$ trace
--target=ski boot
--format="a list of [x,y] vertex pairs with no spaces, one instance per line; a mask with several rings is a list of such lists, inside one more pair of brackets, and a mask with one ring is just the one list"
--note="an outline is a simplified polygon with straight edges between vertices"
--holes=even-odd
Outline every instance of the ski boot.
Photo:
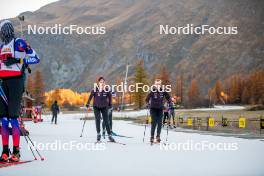
[[101,133],[97,134],[97,142],[100,142],[101,140],[101,134],[99,134]]
[[13,149],[13,152],[11,157],[10,160],[12,162],[19,162],[20,160],[20,152],[19,147],[15,147],[14,145]]
[[105,131],[104,132],[103,130],[102,135],[105,140]]
[[4,145],[6,146],[3,146],[3,150],[0,160],[0,162],[8,162],[9,156],[9,150],[8,146]]
[[156,137],[156,142],[159,143],[161,142],[161,140],[159,136]]
[[151,137],[150,140],[151,146],[154,142],[154,137]]
[[109,135],[108,137],[110,142],[115,142],[114,137],[113,139],[112,135]]

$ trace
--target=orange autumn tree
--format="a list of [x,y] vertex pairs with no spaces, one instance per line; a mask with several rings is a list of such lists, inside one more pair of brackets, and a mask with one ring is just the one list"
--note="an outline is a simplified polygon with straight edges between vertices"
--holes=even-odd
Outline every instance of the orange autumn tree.
[[197,80],[195,79],[194,78],[191,82],[191,83],[188,90],[188,102],[189,106],[194,107],[199,106],[200,102],[200,92]]
[[217,95],[217,99],[219,100],[219,97],[227,103],[236,104],[264,104],[264,70],[255,70],[248,74],[235,74],[231,75],[224,80],[224,84],[222,85],[220,81],[217,82],[214,87],[215,94]]
[[170,85],[170,75],[169,75],[167,67],[164,65],[162,65],[160,70],[160,74],[159,74],[162,81],[162,84],[165,85]]
[[88,99],[89,94],[87,93],[79,93],[74,91],[70,89],[56,89],[45,93],[46,100],[45,103],[47,106],[51,106],[52,103],[56,100],[57,100],[60,106],[81,106],[85,105]]
[[26,87],[26,91],[31,94],[33,93],[34,88],[33,79],[32,81],[32,77],[30,74],[27,78],[26,84],[27,82]]
[[60,93],[61,95],[61,90],[59,89],[54,89],[56,90],[52,90],[50,91],[45,93],[45,106],[46,104],[49,108],[55,100],[57,101],[60,106],[61,104],[61,99],[62,101],[61,97]]
[[250,103],[253,104],[264,104],[264,70],[257,70],[253,72],[252,72],[249,77],[248,85],[250,94]]
[[176,77],[175,92],[177,98],[178,96],[179,102],[180,103],[184,102],[183,101],[183,76],[178,76]]
[[39,104],[43,103],[45,98],[44,93],[45,95],[45,90],[44,83],[41,71],[39,69],[37,70],[36,71],[36,72],[34,76],[33,87],[32,93],[35,99],[35,104],[39,105]]
[[215,84],[215,91],[217,99],[218,102],[221,98],[222,86],[222,85],[221,81],[218,80]]

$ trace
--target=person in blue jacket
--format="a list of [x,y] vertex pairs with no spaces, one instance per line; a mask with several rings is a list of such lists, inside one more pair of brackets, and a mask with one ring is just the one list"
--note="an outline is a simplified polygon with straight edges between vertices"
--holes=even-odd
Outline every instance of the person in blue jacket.
[[[8,161],[10,160],[16,162],[20,160],[20,152],[19,148],[20,140],[20,129],[18,119],[20,113],[22,96],[23,92],[24,92],[25,74],[26,65],[39,63],[39,58],[35,52],[28,44],[25,40],[20,38],[16,38],[13,25],[9,20],[3,20],[0,24],[0,38],[2,43],[3,43],[0,47],[0,77],[1,81],[0,92],[1,97],[0,104],[0,116],[2,124],[2,139],[3,149],[0,161]],[[8,129],[9,123],[11,123],[12,128],[13,148],[12,155],[13,156],[9,157],[9,133]]]

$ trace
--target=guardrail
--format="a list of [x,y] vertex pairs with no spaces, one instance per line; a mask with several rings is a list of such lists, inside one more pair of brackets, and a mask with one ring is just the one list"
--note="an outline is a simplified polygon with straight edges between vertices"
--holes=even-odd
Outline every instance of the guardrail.
[[198,130],[215,131],[227,131],[235,133],[244,132],[252,132],[260,134],[264,128],[264,116],[260,115],[259,117],[253,118],[247,118],[244,116],[240,116],[236,118],[227,118],[223,116],[219,118],[213,116],[201,117],[181,116],[180,115],[175,118],[176,122],[175,123],[177,127],[179,127]]

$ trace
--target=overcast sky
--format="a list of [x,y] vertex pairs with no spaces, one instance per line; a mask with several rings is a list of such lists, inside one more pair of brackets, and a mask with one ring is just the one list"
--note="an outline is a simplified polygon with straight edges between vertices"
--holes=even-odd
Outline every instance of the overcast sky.
[[58,0],[0,0],[0,20],[3,19],[15,17],[21,13],[27,11],[34,11],[47,4],[57,1]]

